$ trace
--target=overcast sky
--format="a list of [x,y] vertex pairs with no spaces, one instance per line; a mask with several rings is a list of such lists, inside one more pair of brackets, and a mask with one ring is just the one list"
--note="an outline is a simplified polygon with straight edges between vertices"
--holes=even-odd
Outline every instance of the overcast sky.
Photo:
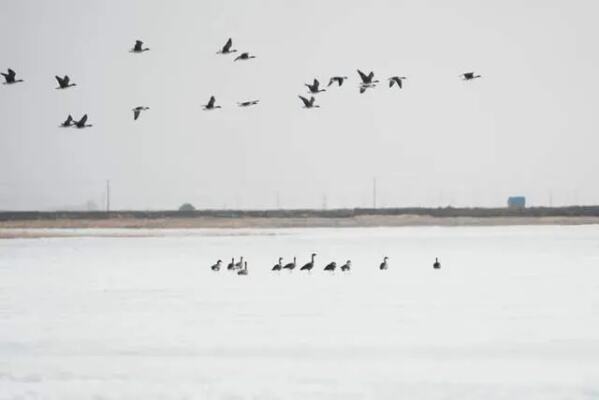
[[[377,178],[379,206],[503,206],[508,195],[525,194],[532,205],[599,204],[599,192],[596,176],[599,169],[599,67],[597,3],[593,1],[518,0],[262,1],[258,0],[198,1],[138,1],[24,0],[4,2],[0,16],[0,69],[13,68],[25,83],[0,87],[0,210],[54,209],[81,205],[90,200],[102,205],[106,179],[111,181],[113,209],[172,209],[187,201],[199,208],[275,208],[278,199],[282,208],[322,207],[325,195],[329,208],[372,205],[372,179]],[[306,93],[305,83],[317,78],[326,83],[331,75],[348,75],[348,83],[316,96],[320,109],[304,110],[297,95]],[[406,75],[408,79],[402,91],[382,85],[360,96],[356,68],[374,72],[381,81],[392,75]],[[233,62],[233,57],[214,54],[232,36],[235,48],[258,56],[248,62]],[[83,130],[57,128],[70,112],[77,119],[86,112],[94,128]],[[55,90],[57,74],[68,74],[79,86],[63,91]],[[467,71],[481,72],[483,79],[463,83],[457,75]],[[140,55],[128,53],[137,38],[152,50]],[[222,109],[205,113],[201,107],[214,94]],[[152,108],[133,122],[131,108],[142,104]],[[235,102],[260,98],[259,106],[241,110]]]

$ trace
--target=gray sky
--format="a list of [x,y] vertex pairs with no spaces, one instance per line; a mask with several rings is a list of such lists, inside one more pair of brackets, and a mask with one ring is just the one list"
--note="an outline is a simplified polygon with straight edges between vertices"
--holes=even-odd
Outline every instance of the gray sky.
[[[471,0],[357,1],[147,1],[5,1],[0,16],[0,69],[13,68],[26,83],[0,87],[0,209],[53,209],[93,200],[101,204],[106,178],[111,180],[114,209],[172,209],[189,200],[197,207],[275,208],[278,191],[283,208],[322,207],[324,193],[329,207],[370,206],[372,178],[377,177],[379,206],[502,206],[509,194],[525,194],[533,205],[547,205],[552,192],[553,205],[599,203],[599,186],[594,183],[597,170],[599,67],[597,5],[594,1],[479,1]],[[297,95],[306,93],[303,84],[316,77],[325,82],[332,75],[350,76],[344,87],[318,95],[319,110],[303,110]],[[374,72],[381,81],[392,75],[408,76],[404,91],[381,86],[360,96],[356,68]],[[235,48],[252,52],[259,58],[241,63],[215,53],[231,35]],[[77,118],[88,112],[93,129],[81,130],[57,128],[70,112]],[[79,86],[65,91],[56,90],[55,74],[68,74]],[[152,50],[139,56],[128,52],[136,38],[142,40]],[[201,108],[213,93],[224,109],[204,113]],[[481,73],[484,79],[466,83],[456,77],[471,70]],[[152,108],[134,123],[131,108],[141,104]],[[237,100],[261,99],[258,107],[240,110]]]

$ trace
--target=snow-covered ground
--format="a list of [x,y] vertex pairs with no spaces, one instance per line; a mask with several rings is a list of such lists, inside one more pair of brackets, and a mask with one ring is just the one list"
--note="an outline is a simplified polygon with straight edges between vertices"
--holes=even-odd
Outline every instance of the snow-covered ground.
[[[404,228],[170,231],[147,237],[104,237],[76,237],[0,240],[0,399],[145,399],[294,400],[351,399],[599,399],[599,226]],[[313,273],[269,271],[281,255],[287,263],[295,254],[300,265],[308,261],[310,252],[318,253]],[[221,257],[225,263],[242,254],[248,262],[249,276],[238,276],[225,270],[215,274],[208,267]],[[323,273],[324,263],[353,260],[351,273]],[[390,270],[377,270],[384,255],[390,256]],[[442,263],[442,270],[431,269],[436,255]]]

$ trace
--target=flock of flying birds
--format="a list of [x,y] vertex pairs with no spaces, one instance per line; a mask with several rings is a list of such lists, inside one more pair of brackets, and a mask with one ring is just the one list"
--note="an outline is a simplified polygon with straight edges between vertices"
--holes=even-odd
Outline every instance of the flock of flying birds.
[[[318,79],[314,79],[311,84],[307,83],[305,84],[311,97],[309,98],[299,95],[304,107],[308,109],[321,107],[316,104],[314,95],[326,91],[326,89],[322,88]],[[379,82],[374,76],[374,72],[371,71],[368,75],[361,71],[357,70],[360,79],[359,90],[362,93],[369,89],[375,88]],[[74,127],[79,129],[92,127],[93,125],[87,124],[88,116],[86,114],[76,121],[70,114],[60,127]],[[24,82],[22,79],[16,79],[16,75],[15,71],[9,68],[6,73],[0,73],[5,79],[4,85],[9,85]],[[56,88],[63,90],[76,86],[76,83],[71,83],[69,75],[62,76],[55,76],[59,86]],[[403,81],[407,79],[405,76],[393,76],[388,79],[389,88],[397,86],[399,90],[403,88]],[[238,52],[233,48],[233,43],[230,37],[225,44],[217,53],[221,55],[228,55]],[[143,41],[137,40],[130,52],[139,54],[151,50],[145,47]],[[348,77],[346,76],[334,76],[329,79],[328,87],[335,84],[340,88]],[[215,96],[211,96],[207,104],[203,106],[203,110],[209,111],[221,108],[221,106],[216,104]],[[248,52],[241,52],[238,56],[234,58],[234,61],[245,61],[257,58]],[[149,110],[149,107],[143,106],[138,106],[132,109],[134,120],[137,120],[143,111]],[[467,72],[460,75],[463,80],[469,81],[482,77],[472,72]],[[260,100],[251,100],[237,103],[239,107],[248,107],[257,105]]]
[[[244,261],[244,257],[240,257],[239,261],[235,263],[235,258],[232,258],[230,263],[227,266],[227,270],[232,271],[237,271],[237,275],[248,275],[247,261]],[[297,266],[297,260],[295,256],[292,262],[285,264],[283,262],[283,258],[279,257],[278,262],[272,267],[271,271],[280,271],[284,270],[293,271]],[[312,271],[315,266],[315,261],[316,253],[311,253],[311,261],[299,268],[300,271]],[[337,263],[333,261],[324,266],[324,271],[333,272],[337,269]],[[339,269],[344,272],[350,272],[352,263],[351,260],[347,260]],[[387,270],[389,267],[389,257],[385,256],[382,263],[378,266],[380,270]],[[223,264],[222,260],[219,259],[215,264],[210,267],[212,271],[219,272]],[[437,257],[433,265],[433,269],[440,269],[441,265]]]

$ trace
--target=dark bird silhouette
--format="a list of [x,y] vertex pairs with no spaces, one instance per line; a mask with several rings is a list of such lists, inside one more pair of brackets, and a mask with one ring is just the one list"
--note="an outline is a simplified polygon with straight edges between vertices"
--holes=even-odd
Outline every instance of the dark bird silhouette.
[[305,86],[308,87],[309,91],[309,93],[316,94],[326,91],[326,89],[319,89],[320,84],[318,80],[319,79],[314,79],[313,83],[311,84],[307,84],[306,82]]
[[68,118],[59,126],[62,127],[72,127],[70,126],[74,125],[73,119],[71,115],[68,115]]
[[243,60],[247,60],[251,59],[256,58],[255,56],[251,55],[247,52],[243,52],[245,53],[242,53],[233,60],[236,61]]
[[372,70],[367,76],[366,74],[359,70],[357,70],[358,73],[362,81],[362,84],[365,85],[369,85],[379,83],[379,81],[378,80],[374,80],[374,73]]
[[259,103],[259,100],[251,100],[253,101],[249,101],[239,102],[237,103],[239,107],[247,107],[251,106],[256,105]]
[[395,83],[400,89],[404,86],[403,85],[402,81],[408,78],[404,77],[394,76],[388,79],[390,89]]
[[331,77],[329,81],[328,86],[330,86],[334,83],[337,83],[339,87],[342,86],[345,80],[349,78],[345,76],[333,76],[335,77]]
[[220,271],[220,266],[221,268],[222,261],[219,259],[216,264],[212,265],[211,268],[212,271]]
[[282,266],[283,259],[281,256],[278,261],[278,263],[273,266],[272,271],[280,271],[282,269],[283,265]]
[[5,80],[4,84],[8,85],[17,83],[21,82],[25,82],[21,79],[15,79],[16,75],[15,71],[9,68],[8,68],[6,73],[0,73],[4,78]]
[[384,259],[382,263],[380,265],[380,270],[387,270],[388,268],[388,257],[384,257]]
[[80,129],[85,128],[91,127],[94,126],[90,124],[86,124],[88,117],[86,113],[80,120],[75,122],[74,125],[75,127]]
[[211,110],[219,108],[221,108],[221,106],[216,106],[215,103],[215,97],[213,96],[211,96],[208,103],[205,105],[203,107],[204,110]]
[[348,271],[351,269],[351,260],[347,260],[347,262],[343,265],[340,267],[341,271],[347,272]]
[[228,54],[236,52],[237,50],[231,48],[232,46],[232,40],[233,39],[229,38],[226,43],[222,48],[222,49],[217,52],[217,54]]
[[441,265],[439,261],[438,262],[438,258],[436,258],[434,263],[433,266],[434,269],[440,269],[441,267]]
[[238,271],[237,274],[240,275],[248,275],[247,262],[247,261],[243,263],[243,268]]
[[324,271],[333,271],[335,270],[337,266],[336,262],[332,261],[334,262],[332,262],[325,266]]
[[231,264],[230,262],[227,266],[227,270],[233,270],[235,269],[235,265],[234,258],[232,258]]
[[475,73],[473,72],[468,72],[460,75],[463,79],[464,80],[468,81],[483,77],[480,75],[475,75]]
[[136,41],[134,46],[130,51],[130,52],[135,53],[142,53],[151,49],[147,48],[143,48],[143,41],[137,40]]
[[56,79],[59,85],[60,86],[55,89],[65,89],[70,87],[77,86],[77,84],[75,83],[70,83],[70,79],[68,75],[66,75],[62,78],[59,76],[55,76]]
[[134,116],[134,120],[137,120],[139,117],[141,112],[144,111],[151,109],[148,107],[143,106],[139,106],[132,109]]
[[318,108],[321,106],[313,104],[315,103],[315,98],[312,96],[309,100],[302,96],[298,96],[302,101],[304,104],[304,108]]
[[312,253],[311,257],[311,261],[300,268],[300,270],[302,270],[311,271],[313,268],[315,264],[315,259],[316,253]]
[[296,257],[294,257],[293,260],[294,261],[283,266],[283,269],[293,270],[296,266]]

